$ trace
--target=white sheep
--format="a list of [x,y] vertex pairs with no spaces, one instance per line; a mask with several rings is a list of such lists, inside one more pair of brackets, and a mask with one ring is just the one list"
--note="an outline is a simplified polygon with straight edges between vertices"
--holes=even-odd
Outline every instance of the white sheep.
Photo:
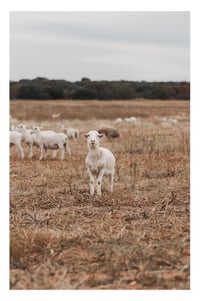
[[76,141],[76,140],[79,136],[79,130],[76,128],[64,128],[64,130],[66,133],[68,137],[69,138],[73,138],[74,141]]
[[137,119],[135,118],[137,117],[126,117],[128,118],[124,118],[124,122],[128,124],[136,124]]
[[89,131],[88,133],[83,135],[87,138],[88,149],[89,147],[89,152],[87,156],[85,161],[90,179],[90,195],[94,195],[96,181],[97,183],[97,195],[101,195],[101,191],[102,179],[104,175],[109,175],[110,177],[110,190],[112,194],[113,188],[114,169],[115,165],[115,158],[111,151],[109,149],[102,147],[99,146],[99,141],[104,135],[105,134],[100,134],[96,131]]
[[114,124],[119,125],[120,123],[121,125],[123,121],[122,118],[116,118],[114,122]]
[[59,118],[60,117],[60,113],[54,113],[56,114],[52,114],[52,118],[55,119]]
[[23,149],[21,145],[22,137],[21,133],[20,133],[16,131],[10,131],[10,146],[15,145],[17,147],[19,155],[19,156],[22,160],[24,157],[24,153]]
[[20,124],[15,127],[15,131],[19,132],[20,134],[21,132],[22,137],[22,141],[24,141],[29,147],[29,158],[31,159],[33,154],[32,150],[33,146],[33,137],[30,132],[26,127],[25,125],[21,124]]
[[[50,149],[55,150],[60,149],[61,153],[61,160],[65,159],[64,158],[65,149],[67,149],[70,156],[71,154],[70,149],[68,145],[68,136],[62,133],[56,133],[52,131],[40,131],[40,127],[35,127],[34,126],[33,131],[35,134],[36,141],[39,145],[41,154],[40,155],[40,160],[41,160],[46,157],[47,148],[48,149]],[[45,150],[45,155],[44,153]]]
[[[37,134],[33,133],[32,129],[30,132],[32,136],[33,142],[33,146],[40,147],[40,141],[36,135]],[[44,130],[46,131],[41,131],[42,133],[53,134],[55,133],[55,131],[49,130]],[[52,150],[52,159],[55,159],[56,158],[57,150],[55,149],[56,150]],[[41,126],[40,129],[42,128]]]

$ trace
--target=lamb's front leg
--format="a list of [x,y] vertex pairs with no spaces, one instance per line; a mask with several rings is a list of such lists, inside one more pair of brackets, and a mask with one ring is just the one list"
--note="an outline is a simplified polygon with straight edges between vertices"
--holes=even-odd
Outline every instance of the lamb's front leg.
[[44,156],[44,148],[43,144],[40,144],[40,160],[42,160]]
[[95,180],[94,176],[91,171],[89,167],[87,168],[90,179],[89,185],[90,189],[90,195],[94,195]]
[[110,173],[110,191],[112,194],[113,190],[113,183],[114,175],[114,171],[111,175]]
[[33,154],[32,147],[32,143],[30,143],[29,146],[29,158],[32,159]]
[[17,145],[19,156],[19,158],[23,159],[24,157],[24,152],[22,147],[21,144],[19,144]]
[[97,195],[101,195],[101,193],[102,179],[104,174],[105,168],[101,168],[99,172],[99,174],[97,178]]

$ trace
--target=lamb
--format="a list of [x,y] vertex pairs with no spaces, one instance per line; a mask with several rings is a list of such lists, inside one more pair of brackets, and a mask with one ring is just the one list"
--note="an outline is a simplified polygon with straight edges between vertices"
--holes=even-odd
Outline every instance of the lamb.
[[124,122],[128,124],[136,124],[137,119],[135,118],[137,117],[126,117],[128,118],[124,118]]
[[66,133],[68,137],[69,138],[73,138],[74,142],[79,136],[79,130],[76,128],[64,128],[64,130]]
[[[68,136],[62,133],[57,133],[50,131],[43,131],[45,132],[40,131],[40,127],[34,127],[33,130],[34,133],[38,144],[39,144],[40,148],[40,152],[41,152],[40,156],[40,160],[41,160],[46,157],[46,155],[47,149],[51,149],[53,150],[60,149],[61,153],[61,160],[65,159],[64,158],[65,149],[67,149],[70,156],[71,156],[71,152],[69,147],[68,144]],[[44,151],[45,149],[45,153],[44,155]]]
[[21,124],[20,124],[16,126],[15,130],[20,133],[21,133],[22,137],[22,141],[23,141],[27,144],[28,144],[30,150],[29,153],[29,158],[31,159],[33,154],[32,150],[33,144],[33,138],[32,136],[28,130],[25,125]]
[[[33,146],[40,147],[40,141],[36,135],[33,131],[29,132],[31,133],[33,141]],[[53,134],[55,133],[55,131],[49,130],[44,130],[46,131],[41,131],[42,133]],[[52,150],[52,158],[54,159],[56,158],[57,150],[55,149],[56,150]],[[42,128],[41,126],[40,129]]]
[[122,118],[116,118],[114,122],[114,124],[119,125],[120,123],[121,125],[123,121]]
[[109,149],[102,147],[99,146],[99,142],[102,137],[104,137],[104,134],[100,134],[96,131],[91,130],[86,134],[83,135],[87,138],[88,149],[89,147],[89,152],[87,156],[85,161],[87,168],[88,174],[90,178],[89,187],[90,185],[90,195],[94,195],[95,189],[95,182],[97,182],[97,195],[101,195],[101,189],[102,181],[104,174],[109,175],[110,179],[110,191],[112,194],[113,188],[114,171],[115,163],[115,158],[113,154]]
[[60,113],[54,113],[56,114],[52,114],[52,119],[56,119],[60,117]]
[[23,149],[21,145],[22,137],[21,133],[20,133],[16,131],[10,131],[10,145],[13,146],[11,145],[16,145],[17,149],[18,149],[19,156],[22,160],[24,157],[24,153]]

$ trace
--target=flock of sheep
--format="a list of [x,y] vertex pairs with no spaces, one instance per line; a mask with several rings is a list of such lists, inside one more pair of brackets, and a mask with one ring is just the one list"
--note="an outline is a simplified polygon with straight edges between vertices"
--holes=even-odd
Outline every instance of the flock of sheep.
[[[76,128],[68,128],[62,127],[62,132],[59,133],[51,130],[41,130],[42,127],[36,126],[29,130],[24,124],[19,124],[16,126],[12,126],[10,132],[10,145],[15,145],[18,150],[19,156],[22,160],[24,157],[24,152],[21,143],[23,140],[29,147],[29,159],[31,159],[33,155],[33,146],[36,146],[40,148],[40,161],[46,158],[48,149],[52,150],[52,158],[56,158],[56,151],[60,149],[60,157],[62,161],[65,155],[65,151],[67,151],[70,157],[71,153],[68,142],[69,137],[75,140],[79,137],[79,130]],[[97,195],[101,195],[101,190],[102,180],[104,175],[109,175],[110,179],[110,191],[112,194],[113,188],[113,183],[115,163],[115,157],[109,149],[100,146],[100,140],[103,136],[112,137],[120,137],[119,132],[114,128],[105,128],[107,127],[99,129],[98,131],[90,131],[86,134],[82,135],[87,139],[87,143],[89,151],[85,161],[88,173],[90,179],[89,184],[90,190],[90,194],[93,195],[96,187]],[[119,125],[123,123],[127,124],[136,125],[137,121],[137,117],[131,117],[127,118],[117,118],[114,122],[115,125]],[[175,125],[178,121],[175,119],[164,119],[157,119],[156,122],[171,123],[171,125]],[[56,118],[59,116],[55,116],[51,118]]]
[[[19,156],[22,160],[24,157],[24,152],[21,143],[23,140],[29,147],[29,158],[31,159],[33,155],[33,145],[40,147],[40,160],[45,159],[47,153],[47,149],[50,149],[54,151],[51,157],[55,158],[56,154],[55,152],[58,148],[61,153],[61,160],[65,159],[64,158],[65,150],[69,151],[68,152],[69,156],[71,156],[71,152],[68,143],[68,138],[71,137],[74,139],[78,138],[79,134],[79,130],[74,128],[67,129],[65,128],[67,134],[61,133],[57,133],[50,130],[46,131],[42,131],[40,127],[36,126],[31,129],[27,129],[25,125],[19,124],[10,131],[10,145],[14,145],[18,148]],[[88,174],[90,178],[89,187],[90,185],[90,194],[93,195],[95,191],[95,187],[97,187],[97,195],[101,195],[101,189],[102,181],[104,174],[110,176],[110,190],[112,193],[113,187],[114,170],[115,162],[115,158],[111,151],[106,148],[100,147],[99,143],[101,138],[105,135],[95,131],[90,131],[84,135],[87,140],[89,151],[85,161],[87,168]]]

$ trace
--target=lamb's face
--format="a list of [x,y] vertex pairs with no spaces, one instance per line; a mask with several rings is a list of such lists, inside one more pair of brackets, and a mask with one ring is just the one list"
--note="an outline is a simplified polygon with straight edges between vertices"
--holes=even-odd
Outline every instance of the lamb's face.
[[36,126],[34,127],[33,128],[32,132],[35,133],[39,133],[40,131],[40,127]]
[[21,132],[23,132],[27,129],[26,128],[23,124],[18,124],[20,125],[17,125],[16,129]]
[[100,134],[96,131],[90,131],[86,134],[85,135],[85,136],[87,139],[88,146],[93,149],[95,149],[98,145],[99,147],[99,142],[100,138],[101,138],[105,135],[101,134]]

